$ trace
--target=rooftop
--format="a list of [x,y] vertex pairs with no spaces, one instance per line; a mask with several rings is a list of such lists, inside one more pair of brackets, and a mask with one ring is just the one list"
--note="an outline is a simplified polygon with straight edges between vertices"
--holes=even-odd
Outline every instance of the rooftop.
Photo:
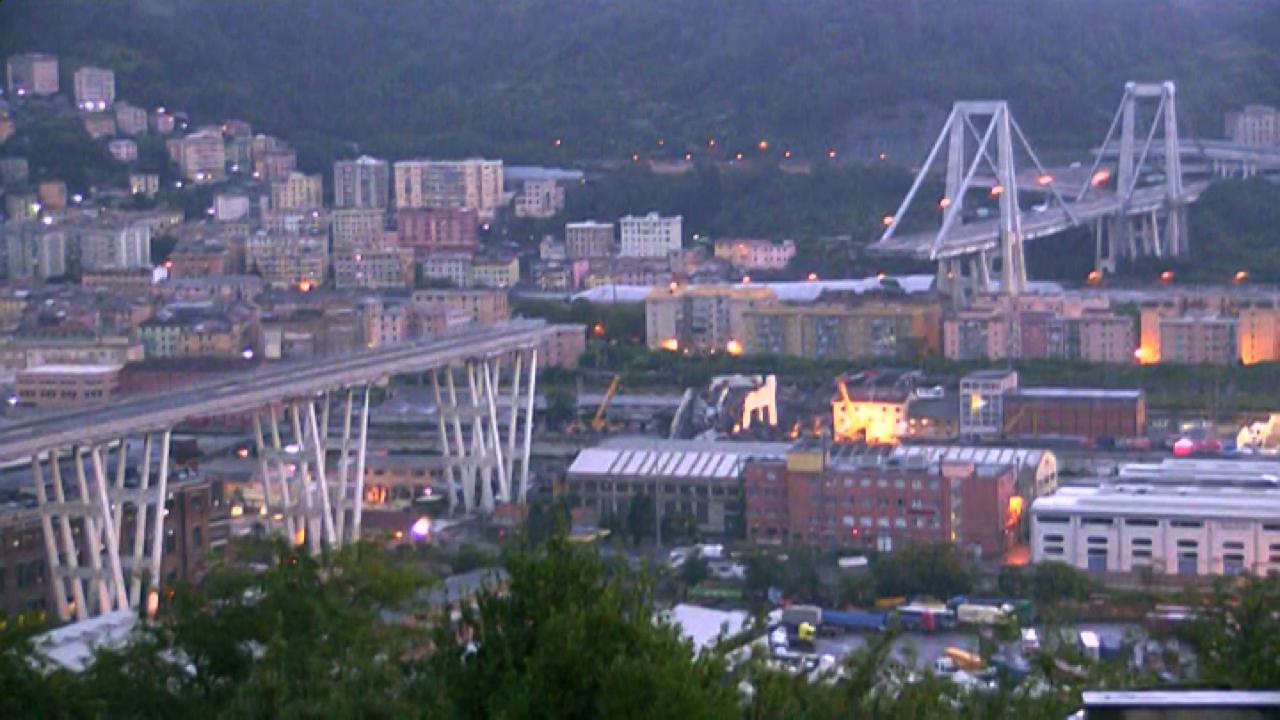
[[1280,492],[1275,489],[1245,489],[1233,487],[1163,486],[1152,484],[1131,484],[1111,485],[1105,484],[1095,487],[1068,486],[1060,488],[1053,494],[1039,498],[1032,504],[1032,515],[1041,515],[1057,513],[1130,517],[1167,517],[1199,520],[1210,519],[1275,520],[1280,517]]
[[742,463],[749,457],[784,458],[792,443],[784,442],[743,442],[688,440],[668,440],[635,436],[609,438],[599,446],[582,450],[569,467],[569,474],[582,474],[620,476],[657,476],[673,478],[736,478],[740,473]]
[[1015,395],[1034,398],[1092,399],[1128,399],[1135,400],[1142,397],[1144,391],[1137,389],[1066,388],[1046,387],[1024,387],[1015,391]]
[[116,364],[49,364],[21,370],[19,374],[28,375],[94,375],[107,373],[118,372],[122,369],[122,365]]

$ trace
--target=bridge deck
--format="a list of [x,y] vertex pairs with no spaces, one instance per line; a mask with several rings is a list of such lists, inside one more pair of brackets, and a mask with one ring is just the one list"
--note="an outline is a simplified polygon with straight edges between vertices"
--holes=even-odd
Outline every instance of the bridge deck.
[[286,364],[257,370],[237,377],[193,385],[182,390],[120,399],[102,407],[46,414],[0,429],[0,461],[19,460],[50,448],[109,441],[130,433],[158,430],[188,418],[252,410],[282,398],[306,396],[327,390],[376,380],[396,374],[423,371],[466,359],[536,345],[555,329],[541,321],[519,320],[463,332],[444,338],[419,341],[337,358]]
[[[1165,203],[1165,189],[1161,186],[1135,189],[1132,199],[1126,206],[1113,194],[1092,197],[1068,204],[1075,220],[1061,207],[1053,206],[1040,212],[1028,211],[1021,212],[1021,223],[1024,240],[1032,240],[1062,232],[1079,223],[1094,220],[1124,211],[1128,214],[1140,214],[1150,212]],[[932,230],[891,237],[871,245],[869,249],[884,254],[901,255],[930,260],[971,255],[984,250],[994,250],[999,245],[999,218],[954,226],[935,254],[931,251],[938,231]],[[1184,186],[1184,194],[1188,202],[1196,201],[1206,186],[1207,182],[1193,182]]]

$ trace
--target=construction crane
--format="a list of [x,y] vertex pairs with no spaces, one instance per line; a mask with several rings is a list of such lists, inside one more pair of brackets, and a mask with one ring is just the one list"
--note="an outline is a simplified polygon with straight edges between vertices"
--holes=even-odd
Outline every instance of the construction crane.
[[606,416],[607,407],[612,399],[616,394],[620,386],[621,380],[621,374],[615,374],[610,383],[593,418],[590,423],[593,430],[599,432],[605,429],[607,425]]

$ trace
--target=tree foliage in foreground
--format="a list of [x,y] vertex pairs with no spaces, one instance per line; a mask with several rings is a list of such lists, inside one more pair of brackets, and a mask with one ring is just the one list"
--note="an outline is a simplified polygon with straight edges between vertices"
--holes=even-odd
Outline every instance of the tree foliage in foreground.
[[[425,580],[372,545],[356,547],[317,559],[281,546],[261,573],[220,567],[202,589],[181,589],[125,648],[101,652],[85,673],[73,674],[42,660],[26,631],[13,618],[0,629],[0,717],[160,717],[703,718],[1061,718],[1078,706],[1081,686],[1125,688],[1148,681],[1123,664],[1098,664],[1059,650],[1034,658],[1031,679],[988,692],[973,692],[916,670],[917,662],[896,645],[894,633],[879,635],[844,660],[836,682],[816,681],[770,668],[759,655],[731,669],[719,650],[696,655],[671,624],[655,620],[655,606],[648,582],[604,561],[592,550],[556,536],[539,545],[516,544],[502,559],[510,577],[506,587],[487,592],[452,625],[420,599]],[[1185,638],[1200,660],[1201,682],[1258,689],[1278,685],[1280,576],[1219,583]],[[1084,672],[1061,678],[1052,661],[1063,656]]]

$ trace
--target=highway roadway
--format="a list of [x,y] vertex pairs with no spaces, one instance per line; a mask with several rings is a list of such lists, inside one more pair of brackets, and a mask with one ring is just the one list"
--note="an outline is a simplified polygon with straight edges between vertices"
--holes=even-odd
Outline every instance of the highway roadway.
[[275,365],[228,379],[194,385],[175,392],[150,394],[120,399],[99,407],[46,414],[0,429],[0,462],[25,459],[41,451],[78,444],[100,443],[134,433],[161,430],[188,418],[249,411],[285,398],[307,397],[326,390],[371,382],[398,374],[420,372],[470,358],[482,358],[492,354],[536,345],[553,331],[553,326],[534,320],[519,320],[462,331],[446,337],[413,342],[336,358]]
[[[1031,240],[1059,233],[1084,222],[1116,214],[1123,210],[1129,214],[1141,214],[1161,207],[1165,202],[1165,189],[1162,185],[1135,189],[1132,198],[1126,207],[1119,197],[1112,194],[1097,196],[1069,204],[1071,214],[1059,206],[1051,206],[1041,211],[1022,211],[1021,223],[1024,240]],[[938,229],[891,237],[870,246],[871,250],[886,254],[904,255],[929,260],[972,255],[983,250],[995,250],[999,244],[1000,222],[996,218],[954,226],[935,254],[933,244],[938,234]],[[1187,183],[1183,189],[1189,203],[1197,200],[1209,183],[1203,181]]]

